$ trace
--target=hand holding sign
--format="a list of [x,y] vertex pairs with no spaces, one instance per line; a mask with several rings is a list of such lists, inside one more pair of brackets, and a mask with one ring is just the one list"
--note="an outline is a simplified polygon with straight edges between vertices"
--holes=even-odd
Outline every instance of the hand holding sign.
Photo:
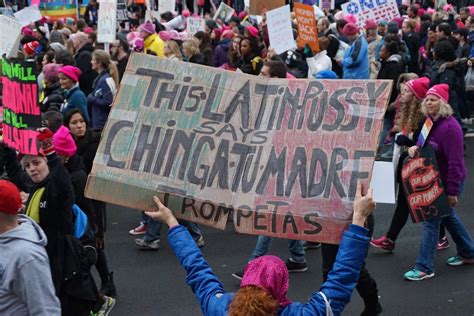
[[170,209],[164,205],[162,203],[158,197],[154,195],[153,199],[157,207],[157,211],[153,211],[145,212],[146,215],[150,217],[154,220],[157,220],[166,224],[171,228],[171,227],[179,225],[179,224],[177,220]]
[[359,226],[363,226],[368,216],[375,210],[376,204],[373,198],[373,191],[370,187],[365,195],[363,195],[363,187],[361,183],[358,183],[354,203],[354,210],[353,219],[352,223]]

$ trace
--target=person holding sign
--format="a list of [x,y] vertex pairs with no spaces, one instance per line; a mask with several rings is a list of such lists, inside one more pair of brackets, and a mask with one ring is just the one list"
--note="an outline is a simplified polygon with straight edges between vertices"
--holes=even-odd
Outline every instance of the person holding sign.
[[362,185],[359,184],[355,195],[353,221],[348,230],[344,232],[336,260],[326,282],[323,283],[319,291],[315,291],[308,303],[291,302],[287,296],[289,285],[289,279],[288,272],[283,261],[276,256],[264,256],[251,261],[247,266],[239,289],[235,294],[225,292],[223,284],[212,271],[209,265],[185,228],[179,224],[171,211],[155,195],[156,211],[145,212],[147,215],[168,225],[170,229],[168,233],[168,241],[180,263],[186,271],[188,283],[200,302],[201,308],[204,315],[252,315],[256,316],[277,315],[340,315],[349,301],[353,290],[356,285],[360,270],[367,252],[369,238],[367,236],[368,231],[364,226],[366,219],[375,209],[371,188],[366,195],[362,195]]
[[[440,224],[442,223],[451,235],[457,247],[457,255],[450,257],[447,261],[448,265],[456,266],[474,263],[474,242],[454,209],[458,203],[458,197],[462,193],[464,181],[466,177],[466,169],[464,161],[463,134],[461,127],[453,116],[453,109],[448,105],[449,89],[448,84],[438,84],[428,90],[426,97],[422,104],[422,112],[432,120],[433,124],[425,144],[430,145],[434,148],[442,182],[451,208],[447,217],[438,218],[431,218],[423,223],[423,236],[420,244],[420,248],[415,267],[403,275],[407,280],[420,281],[435,276],[433,262],[439,235]],[[418,147],[416,145],[409,148],[409,154],[412,158],[417,155]]]
[[353,23],[348,23],[342,28],[342,33],[350,43],[350,48],[346,50],[342,61],[343,71],[343,79],[369,79],[369,69],[368,46],[365,37],[359,34],[359,28]]

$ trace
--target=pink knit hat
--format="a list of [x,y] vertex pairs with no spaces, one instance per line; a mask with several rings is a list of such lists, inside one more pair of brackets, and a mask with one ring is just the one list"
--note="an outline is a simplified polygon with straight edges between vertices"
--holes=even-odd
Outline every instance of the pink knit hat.
[[59,73],[61,73],[63,74],[70,79],[75,82],[78,82],[81,73],[80,69],[74,66],[66,65],[68,66],[64,66],[59,69]]
[[143,31],[147,33],[151,34],[155,33],[155,25],[152,23],[148,21],[140,25],[138,29],[139,31]]
[[57,154],[61,156],[71,157],[77,152],[77,147],[69,129],[65,126],[61,126],[56,132],[53,136],[53,145],[55,150]]
[[250,36],[257,38],[258,38],[258,29],[253,26],[249,26],[251,25],[245,27],[245,28],[248,32]]
[[279,257],[268,255],[264,255],[249,262],[245,268],[243,277],[240,286],[240,288],[252,285],[260,288],[264,290],[275,299],[279,302],[280,307],[284,307],[292,303],[287,297],[287,294],[289,286],[289,279],[288,270],[284,262]]
[[26,26],[22,28],[21,32],[26,36],[32,36],[32,37],[34,36],[34,32],[27,26]]
[[50,83],[54,83],[58,81],[58,76],[59,70],[61,67],[60,65],[53,63],[52,63],[45,65],[42,69],[42,70],[44,77],[45,82]]
[[347,22],[355,24],[357,24],[357,17],[355,15],[349,14],[350,15],[346,15],[344,18]]
[[353,23],[348,23],[343,27],[342,32],[342,34],[346,36],[349,35],[354,35],[358,34],[359,30],[359,28]]
[[224,39],[232,39],[235,35],[235,33],[231,30],[225,30],[222,35],[221,37]]
[[446,84],[439,84],[433,86],[427,91],[426,96],[431,95],[433,95],[443,100],[444,102],[448,103],[449,97],[449,86]]
[[370,19],[366,21],[365,28],[367,30],[373,30],[377,29],[377,23],[373,20]]
[[430,81],[429,78],[425,77],[421,77],[421,78],[410,80],[406,83],[406,85],[418,100],[421,100],[425,98],[428,90]]

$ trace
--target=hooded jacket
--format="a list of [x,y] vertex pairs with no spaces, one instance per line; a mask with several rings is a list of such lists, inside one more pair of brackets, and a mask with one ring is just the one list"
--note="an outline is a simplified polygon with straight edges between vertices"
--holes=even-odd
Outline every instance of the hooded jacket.
[[0,315],[61,315],[60,303],[55,294],[55,290],[52,281],[48,257],[44,248],[47,243],[46,236],[38,225],[25,215],[19,215],[19,226],[0,235]]
[[154,55],[158,57],[164,57],[164,43],[162,39],[160,38],[158,34],[154,33],[147,37],[144,41],[144,53]]
[[369,79],[369,66],[368,49],[368,45],[366,40],[364,36],[360,36],[354,40],[349,49],[346,49],[344,57],[342,62],[343,70],[343,79]]

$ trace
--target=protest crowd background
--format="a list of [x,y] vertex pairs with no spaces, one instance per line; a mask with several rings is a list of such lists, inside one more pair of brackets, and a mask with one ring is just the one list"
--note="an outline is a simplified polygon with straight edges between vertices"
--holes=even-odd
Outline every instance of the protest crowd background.
[[[249,264],[232,275],[242,283],[235,294],[227,293],[201,254],[200,247],[214,247],[207,243],[199,225],[206,222],[173,215],[167,194],[142,202],[153,207],[129,213],[138,223],[127,232],[136,239],[132,242],[141,250],[159,251],[165,226],[169,226],[168,241],[187,274],[187,281],[200,303],[204,315],[337,315],[342,313],[355,288],[365,303],[361,315],[397,314],[396,310],[384,310],[376,280],[365,265],[368,246],[392,253],[409,217],[424,228],[419,238],[419,255],[401,280],[420,281],[435,277],[434,258],[437,252],[451,247],[447,264],[455,267],[474,263],[474,241],[455,209],[462,196],[469,169],[465,162],[465,135],[471,133],[474,103],[474,3],[468,0],[313,1],[213,0],[143,0],[84,2],[32,0],[28,2],[0,0],[2,101],[0,140],[0,245],[0,315],[111,315],[120,289],[114,284],[114,275],[121,275],[107,256],[107,202],[114,198],[100,200],[103,169],[97,161],[108,155],[106,166],[110,167],[115,146],[125,146],[110,135],[130,126],[115,120],[135,110],[131,101],[127,110],[113,107],[127,103],[127,94],[144,98],[157,108],[166,97],[169,105],[181,109],[188,95],[201,106],[216,93],[191,95],[196,87],[186,86],[194,75],[212,79],[212,86],[222,78],[249,80],[252,86],[276,84],[272,99],[280,100],[279,87],[288,90],[320,80],[326,88],[347,84],[356,87],[352,94],[343,88],[344,97],[326,94],[326,105],[339,110],[351,101],[356,134],[364,119],[366,131],[372,126],[374,181],[377,168],[388,168],[390,176],[382,179],[392,190],[394,211],[387,233],[373,237],[375,199],[367,181],[360,185],[352,181],[346,192],[337,177],[323,187],[319,198],[332,198],[331,185],[339,189],[339,201],[350,198],[350,218],[331,236],[289,239],[287,262],[268,254],[274,234],[269,225],[256,239],[255,249],[248,256]],[[287,298],[289,272],[305,272],[308,268],[305,251],[321,248],[323,281],[306,304],[293,303]],[[140,146],[133,144],[140,169],[145,151],[150,171],[154,151],[164,162],[164,155],[146,141]],[[214,164],[207,181],[201,179],[201,190],[224,185]],[[384,104],[383,113],[369,126],[369,114],[360,114],[370,107],[370,103]],[[153,89],[140,90],[140,79],[157,75]],[[270,119],[250,107],[251,124]],[[328,117],[320,120],[324,134],[331,131]],[[331,153],[321,171],[331,174]],[[234,210],[225,222],[246,217]],[[168,88],[157,88],[158,80],[169,80]],[[285,224],[301,225],[299,220],[285,218]],[[334,129],[350,131],[350,124],[341,125]],[[152,170],[159,179],[161,163]],[[270,166],[268,170],[272,178],[278,171]],[[304,217],[305,224],[314,224],[311,217]],[[290,181],[278,175],[274,181]],[[283,92],[287,102],[294,96]],[[126,199],[116,195],[117,204]],[[309,98],[310,89],[300,98]],[[291,187],[282,195],[292,195]],[[167,162],[184,158],[178,155]],[[284,116],[280,111],[279,127]],[[367,89],[368,99],[361,96]]]

